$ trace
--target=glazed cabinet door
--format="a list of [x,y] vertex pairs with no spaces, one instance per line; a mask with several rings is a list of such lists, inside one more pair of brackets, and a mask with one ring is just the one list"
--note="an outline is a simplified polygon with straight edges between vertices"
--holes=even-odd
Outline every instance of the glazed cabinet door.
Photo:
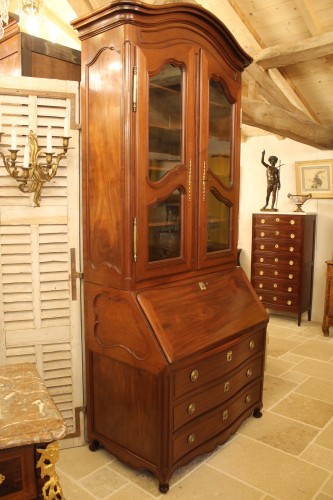
[[237,103],[239,96],[240,87],[237,81],[239,77],[238,73],[213,54],[200,50],[200,76],[201,80],[200,109],[199,157],[198,161],[199,173],[199,206],[198,251],[198,268],[210,267],[222,264],[228,265],[235,264],[237,248],[238,198],[238,171],[236,167],[239,161],[236,129],[240,127],[239,118],[239,109]]
[[136,263],[137,279],[150,278],[172,273],[184,272],[191,269],[193,258],[193,212],[194,202],[193,183],[195,175],[195,101],[195,50],[192,44],[183,44],[170,41],[167,46],[152,49],[142,48],[136,50],[137,78],[136,144],[137,182],[137,213],[134,219],[134,259]]

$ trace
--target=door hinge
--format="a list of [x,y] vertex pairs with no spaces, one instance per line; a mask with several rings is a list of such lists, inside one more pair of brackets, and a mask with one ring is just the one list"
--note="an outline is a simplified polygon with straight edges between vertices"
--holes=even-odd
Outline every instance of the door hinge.
[[70,249],[71,269],[71,293],[72,299],[73,301],[77,300],[77,279],[82,279],[83,277],[83,273],[79,272],[76,271],[76,251],[75,247]]
[[136,216],[133,220],[133,258],[134,262],[137,262],[137,220]]
[[137,66],[134,66],[133,69],[133,81],[132,98],[132,102],[133,112],[136,112],[137,108]]

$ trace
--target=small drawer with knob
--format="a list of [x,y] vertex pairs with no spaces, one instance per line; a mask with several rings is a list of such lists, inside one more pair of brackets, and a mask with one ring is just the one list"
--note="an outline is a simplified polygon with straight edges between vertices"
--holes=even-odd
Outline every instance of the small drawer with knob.
[[227,349],[222,346],[216,349],[215,353],[211,353],[210,357],[196,360],[191,360],[191,363],[185,367],[176,371],[173,376],[174,386],[174,397],[177,398],[183,395],[196,391],[203,386],[225,376],[229,372],[233,371],[241,364],[257,354],[261,353],[264,348],[265,340],[265,335],[263,331],[259,330],[240,339],[236,339],[233,343],[229,344]]
[[263,357],[259,356],[247,363],[243,364],[230,375],[230,377],[221,379],[216,381],[216,385],[210,387],[209,385],[205,390],[187,397],[180,402],[174,407],[173,416],[173,422],[175,430],[188,423],[199,416],[226,401],[232,397],[243,387],[247,384],[255,380],[261,376],[263,368]]
[[248,412],[249,416],[253,409],[260,404],[261,386],[261,380],[247,386],[226,402],[205,413],[194,420],[190,424],[185,426],[174,433],[173,446],[173,460],[176,461],[188,453],[193,449],[205,443],[210,439],[223,433],[231,433],[230,427],[239,417],[239,415]]

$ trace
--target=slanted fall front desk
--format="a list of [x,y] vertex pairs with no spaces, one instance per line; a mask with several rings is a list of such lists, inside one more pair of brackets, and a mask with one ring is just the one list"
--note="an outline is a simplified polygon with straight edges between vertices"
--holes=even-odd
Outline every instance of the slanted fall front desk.
[[65,422],[42,381],[34,365],[30,363],[22,363],[0,367],[0,498],[7,498],[11,500],[62,499],[63,497],[55,469],[55,463],[58,459],[59,447],[57,440],[65,436],[66,432]]

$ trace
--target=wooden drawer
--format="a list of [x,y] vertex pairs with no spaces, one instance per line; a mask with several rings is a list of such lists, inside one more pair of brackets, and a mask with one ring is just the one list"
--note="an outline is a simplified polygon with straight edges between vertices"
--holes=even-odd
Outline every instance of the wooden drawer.
[[252,284],[258,293],[261,293],[261,291],[266,291],[274,293],[282,293],[286,294],[291,297],[297,296],[299,287],[297,282],[283,281],[275,279],[267,279],[255,278],[252,280]]
[[292,214],[282,214],[278,215],[268,214],[263,215],[261,214],[254,214],[253,218],[255,225],[261,226],[261,227],[265,226],[266,227],[271,225],[280,227],[284,226],[287,227],[300,228],[303,222],[302,217],[304,216],[296,216]]
[[254,229],[254,237],[259,243],[263,240],[271,239],[273,242],[277,242],[281,240],[285,240],[286,242],[290,241],[295,246],[300,246],[301,234],[296,228],[274,227],[257,227],[257,225]]
[[243,365],[229,376],[223,378],[215,385],[189,397],[174,408],[174,431],[206,412],[220,405],[233,396],[246,385],[253,381],[262,375],[263,367],[263,358],[260,356]]
[[242,363],[246,361],[251,357],[262,352],[264,348],[265,333],[261,330],[249,335],[247,335],[240,343],[238,339],[216,354],[202,360],[194,361],[185,368],[174,373],[174,397],[177,398],[183,395],[187,394],[200,388],[204,385],[208,384],[232,371]]
[[260,402],[261,388],[261,382],[259,382],[247,387],[233,399],[229,400],[218,408],[202,416],[195,420],[191,424],[181,431],[175,434],[174,440],[173,459],[176,461],[191,451],[222,432],[226,429],[244,413],[254,407]]
[[300,256],[300,242],[299,240],[292,242],[288,240],[283,240],[276,238],[274,239],[260,240],[256,240],[253,245],[254,251],[259,252],[271,252],[287,255],[296,255]]
[[299,271],[294,269],[277,268],[275,267],[262,265],[261,263],[258,263],[253,266],[253,278],[271,278],[283,280],[290,282],[299,283]]
[[293,256],[278,254],[273,255],[268,253],[264,253],[254,252],[253,255],[253,263],[256,264],[279,267],[285,267],[291,269],[299,269],[300,264],[297,255]]
[[258,298],[266,307],[270,307],[274,309],[281,308],[286,311],[289,310],[293,312],[296,310],[299,305],[299,300],[300,300],[298,296],[291,296],[284,294],[276,294],[265,291],[258,291]]
[[34,447],[32,445],[8,449],[0,450],[0,473],[4,478],[0,486],[0,498],[7,498],[11,500],[32,500],[37,498],[37,494],[35,472]]

